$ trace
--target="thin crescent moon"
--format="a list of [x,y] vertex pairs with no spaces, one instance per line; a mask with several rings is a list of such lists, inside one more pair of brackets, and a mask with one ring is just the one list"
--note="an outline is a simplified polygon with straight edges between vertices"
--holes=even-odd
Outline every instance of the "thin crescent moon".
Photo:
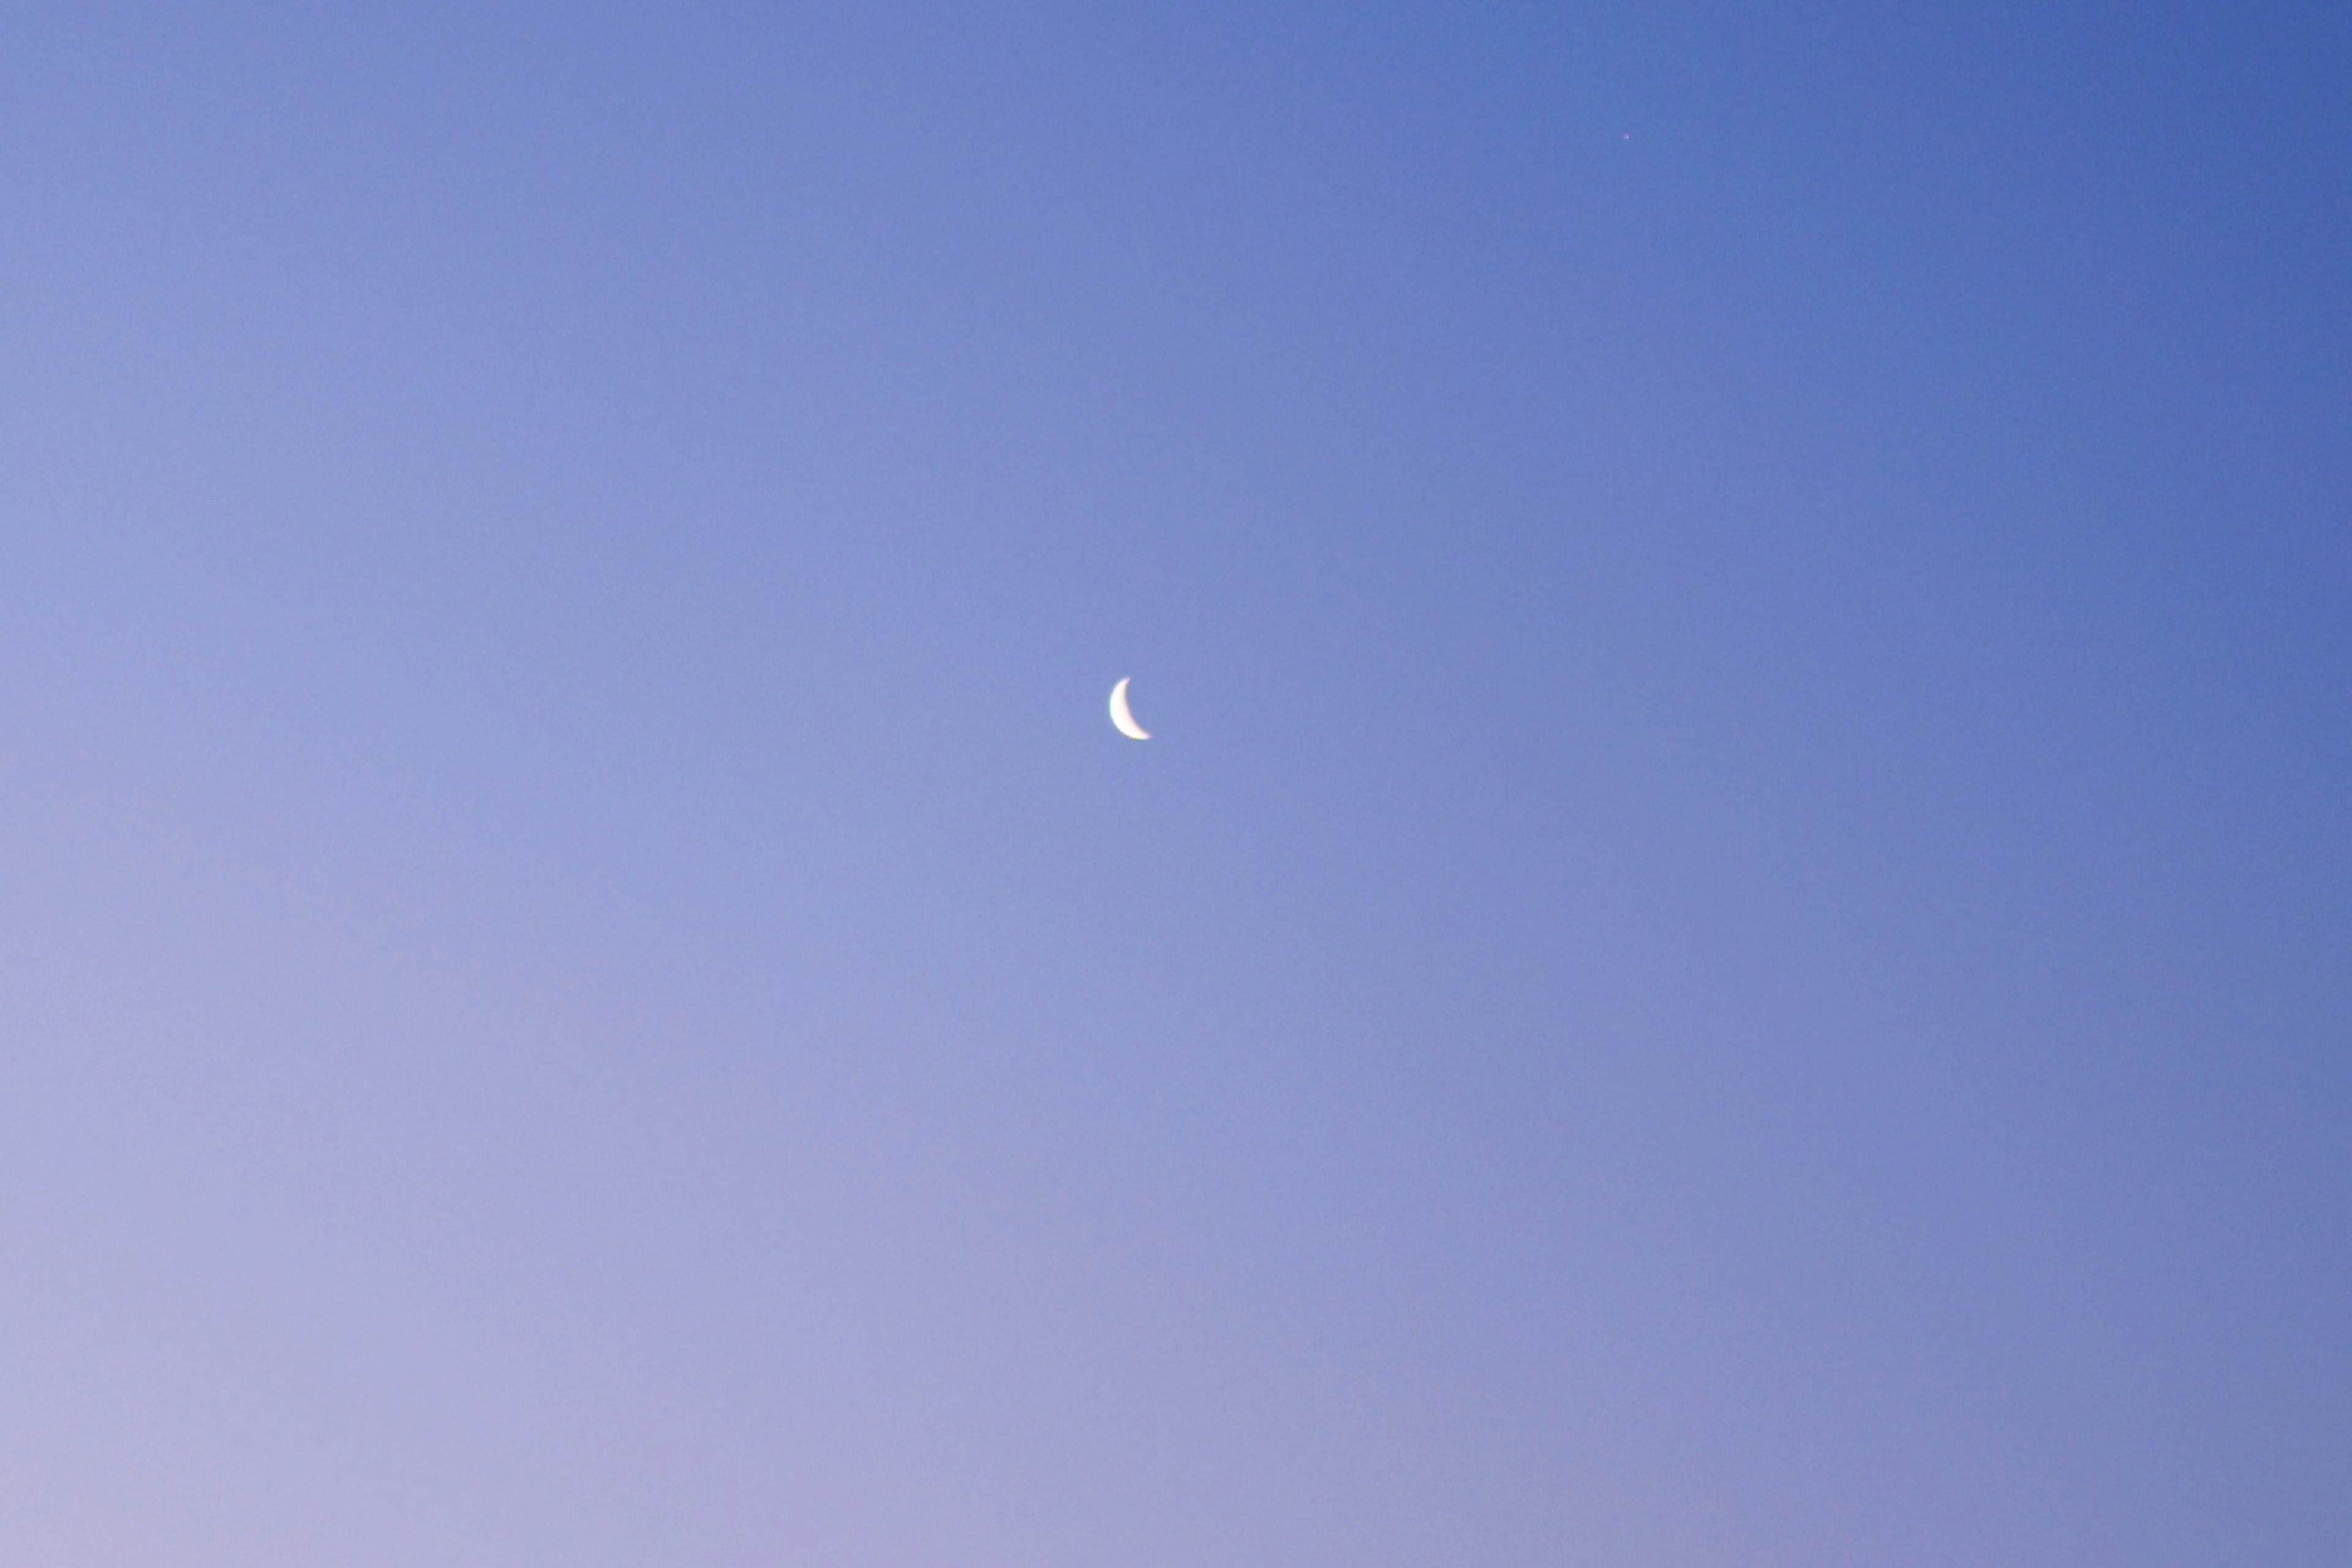
[[1122,734],[1134,741],[1147,741],[1151,736],[1137,723],[1128,704],[1127,690],[1130,678],[1122,678],[1113,688],[1109,697],[1108,707],[1111,721]]

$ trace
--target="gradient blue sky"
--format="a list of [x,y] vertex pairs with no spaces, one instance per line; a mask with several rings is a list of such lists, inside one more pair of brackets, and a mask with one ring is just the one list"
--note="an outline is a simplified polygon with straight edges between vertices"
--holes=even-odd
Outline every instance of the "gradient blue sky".
[[[2339,1565],[2352,1555],[2352,24],[2340,5],[17,5],[0,26],[0,1553],[47,1568],[1421,1565]],[[1152,742],[1121,742],[1102,704],[1123,674]]]

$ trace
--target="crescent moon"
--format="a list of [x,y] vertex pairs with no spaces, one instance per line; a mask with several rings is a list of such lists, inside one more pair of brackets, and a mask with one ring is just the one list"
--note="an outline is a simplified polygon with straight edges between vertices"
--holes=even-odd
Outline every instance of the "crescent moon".
[[1127,691],[1130,678],[1122,678],[1111,690],[1108,702],[1109,714],[1113,723],[1122,734],[1134,741],[1148,741],[1151,737],[1135,720],[1128,703]]

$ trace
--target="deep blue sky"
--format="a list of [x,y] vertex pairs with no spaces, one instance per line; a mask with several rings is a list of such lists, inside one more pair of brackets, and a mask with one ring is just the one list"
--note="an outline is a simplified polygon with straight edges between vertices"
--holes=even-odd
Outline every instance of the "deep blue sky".
[[[2337,1565],[2352,1549],[2352,17],[2333,5],[29,6],[0,19],[0,1552],[47,1567],[766,1565]],[[1102,705],[1121,675],[1154,741],[1121,741]]]

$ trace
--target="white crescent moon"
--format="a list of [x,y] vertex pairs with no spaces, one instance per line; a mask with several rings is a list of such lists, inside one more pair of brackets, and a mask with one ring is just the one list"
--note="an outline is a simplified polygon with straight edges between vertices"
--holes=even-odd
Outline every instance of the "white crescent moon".
[[1151,736],[1137,723],[1128,704],[1127,692],[1130,678],[1122,678],[1113,688],[1109,697],[1108,707],[1111,721],[1122,734],[1132,740],[1146,741]]

